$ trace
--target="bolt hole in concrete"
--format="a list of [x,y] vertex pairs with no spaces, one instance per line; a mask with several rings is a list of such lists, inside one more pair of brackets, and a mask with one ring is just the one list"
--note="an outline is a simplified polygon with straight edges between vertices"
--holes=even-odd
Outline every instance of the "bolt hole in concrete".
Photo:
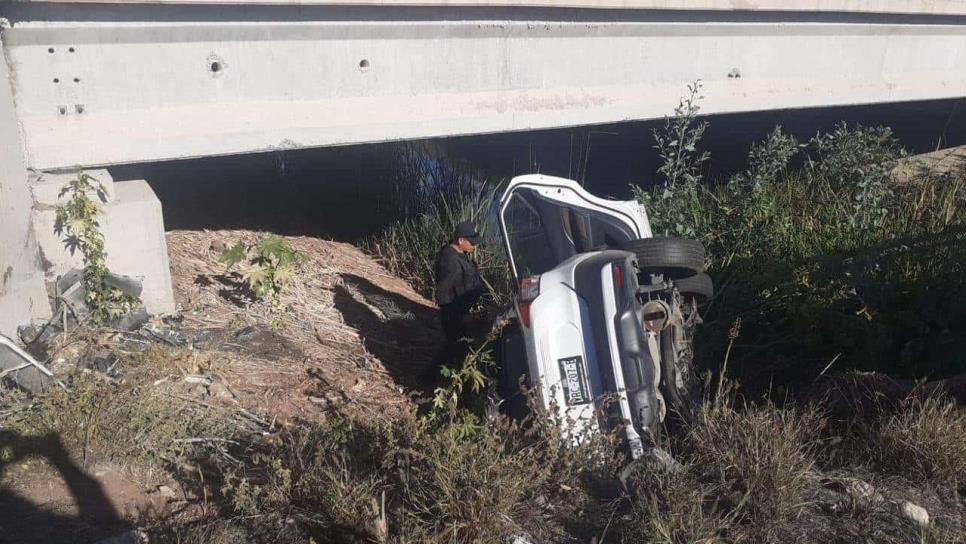
[[359,69],[364,72],[368,70],[370,66],[370,63],[368,59],[361,59],[359,63]]
[[81,104],[77,104],[76,103],[75,108],[76,113],[80,114],[84,113],[85,109],[83,105]]
[[216,62],[211,62],[210,67],[210,71],[214,73],[221,71],[222,67],[220,62],[214,61]]
[[58,109],[59,114],[62,115],[66,115],[67,111],[67,110],[66,106],[59,106]]
[[53,54],[55,52],[54,48],[48,48],[48,53]]
[[80,79],[76,77],[74,79],[73,77],[73,81],[76,83],[79,83],[80,81]]
[[69,47],[68,52],[73,53],[75,52],[75,48],[73,47]]
[[60,82],[59,78],[54,78],[53,81],[55,84]]

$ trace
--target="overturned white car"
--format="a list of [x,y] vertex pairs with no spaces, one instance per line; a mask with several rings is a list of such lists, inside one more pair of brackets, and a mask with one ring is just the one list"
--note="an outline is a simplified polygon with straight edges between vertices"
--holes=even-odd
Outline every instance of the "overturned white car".
[[499,219],[506,249],[518,286],[515,301],[517,319],[504,332],[500,349],[503,363],[497,383],[505,409],[513,415],[527,405],[517,386],[522,380],[564,424],[577,433],[597,429],[622,429],[631,458],[642,455],[649,435],[670,411],[687,420],[694,395],[691,340],[694,327],[699,321],[698,304],[712,295],[711,279],[704,273],[704,250],[699,242],[683,238],[653,238],[645,210],[637,202],[606,200],[590,195],[576,181],[540,175],[514,177],[500,200]]

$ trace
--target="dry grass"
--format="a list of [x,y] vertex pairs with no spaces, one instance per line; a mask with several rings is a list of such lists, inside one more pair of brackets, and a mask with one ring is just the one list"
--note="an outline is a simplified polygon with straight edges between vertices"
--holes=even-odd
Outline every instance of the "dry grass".
[[824,422],[814,410],[779,409],[772,406],[747,406],[740,410],[727,406],[705,407],[689,432],[685,444],[687,458],[702,471],[704,478],[711,481],[722,508],[732,513],[736,520],[767,536],[773,528],[796,516],[801,509],[805,491],[815,464],[815,456]]
[[924,399],[918,396],[912,396],[905,401],[897,414],[884,416],[865,433],[867,454],[879,469],[917,481],[929,481],[944,487],[957,489],[959,484],[966,482],[966,409],[941,396],[932,396]]
[[629,486],[628,499],[630,506],[619,529],[622,542],[645,542],[657,544],[716,544],[726,542],[724,536],[732,523],[731,518],[718,510],[713,497],[713,488],[700,481],[694,467],[688,467],[680,471],[670,472],[643,466],[635,475]]

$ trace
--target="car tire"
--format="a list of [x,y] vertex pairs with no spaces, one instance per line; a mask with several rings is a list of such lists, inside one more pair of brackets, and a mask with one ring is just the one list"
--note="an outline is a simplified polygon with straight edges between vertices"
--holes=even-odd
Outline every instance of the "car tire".
[[680,293],[686,297],[690,296],[694,297],[700,302],[710,299],[714,293],[714,288],[712,279],[706,273],[700,273],[692,276],[679,279],[674,281],[674,285]]
[[669,275],[673,278],[683,278],[695,275],[704,271],[705,250],[702,244],[697,240],[674,237],[656,237],[633,240],[620,244],[619,248],[636,254],[640,269],[644,272],[655,272]]

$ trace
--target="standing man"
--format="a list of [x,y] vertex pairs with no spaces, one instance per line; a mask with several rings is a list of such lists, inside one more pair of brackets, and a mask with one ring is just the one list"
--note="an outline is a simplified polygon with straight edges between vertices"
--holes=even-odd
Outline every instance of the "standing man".
[[483,292],[483,283],[476,263],[472,260],[471,255],[479,244],[480,238],[475,223],[467,221],[458,225],[449,244],[441,248],[436,257],[436,301],[440,308],[440,316],[443,330],[446,336],[446,345],[441,363],[450,366],[460,364],[467,353],[466,344],[460,340],[467,336],[466,319],[470,309],[478,302]]

